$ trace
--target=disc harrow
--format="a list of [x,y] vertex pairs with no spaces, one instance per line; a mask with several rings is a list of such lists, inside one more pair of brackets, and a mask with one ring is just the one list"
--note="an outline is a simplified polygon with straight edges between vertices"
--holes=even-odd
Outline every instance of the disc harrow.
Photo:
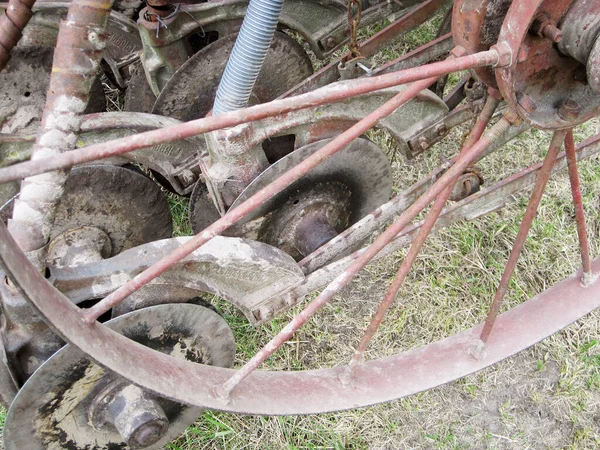
[[[0,61],[9,61],[3,71],[0,126],[0,200],[1,324],[0,398],[9,409],[4,432],[4,448],[159,448],[183,431],[205,408],[254,415],[318,414],[386,402],[453,381],[505,359],[568,326],[600,306],[600,261],[591,256],[581,191],[577,162],[600,153],[600,134],[575,144],[572,128],[600,116],[599,52],[600,8],[588,0],[434,0],[391,2],[315,2],[311,0],[238,0],[180,4],[162,0],[122,2],[111,12],[111,2],[88,1],[23,3],[17,25],[11,0],[0,24]],[[430,233],[504,208],[518,193],[533,190],[494,297],[481,299],[488,310],[485,321],[435,342],[379,359],[364,359]],[[287,371],[262,371],[259,367],[371,262],[404,248],[409,249],[348,362],[336,367]],[[544,292],[502,313],[506,292],[551,175],[568,168],[582,269]],[[459,153],[405,190],[394,193],[392,163],[373,138],[373,128],[391,139],[407,161],[420,157],[459,126],[470,124]],[[259,325],[295,307],[299,313],[257,353],[233,369],[236,353],[233,335],[224,319],[200,298],[207,292],[235,305],[252,325]],[[553,134],[544,159],[493,184],[486,183],[485,158],[531,127]],[[372,68],[369,58],[452,3],[436,39],[392,61]],[[165,196],[153,179],[176,196],[190,196],[189,217],[194,236],[172,237],[171,216]],[[125,93],[124,111],[102,112],[107,101],[100,81]],[[368,39],[357,42],[357,28],[393,15],[396,20]],[[305,49],[328,63],[315,73]],[[447,89],[448,75],[463,71],[462,79]],[[333,54],[348,42],[349,52]]]

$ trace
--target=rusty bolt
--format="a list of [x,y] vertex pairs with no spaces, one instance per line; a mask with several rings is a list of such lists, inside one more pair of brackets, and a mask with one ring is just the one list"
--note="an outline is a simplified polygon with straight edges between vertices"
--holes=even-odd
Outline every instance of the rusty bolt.
[[326,39],[325,44],[327,49],[331,49],[331,48],[335,47],[336,43],[335,39],[331,36]]
[[559,43],[562,39],[563,35],[561,30],[557,28],[555,23],[545,14],[539,14],[534,20],[531,29],[532,32],[538,36],[547,38],[556,43]]
[[578,117],[580,113],[581,109],[578,103],[572,100],[568,99],[563,102],[559,107],[557,112],[560,118],[566,121],[571,122],[575,121]]
[[417,142],[420,149],[424,151],[428,149],[429,147],[429,140],[424,136],[423,136],[419,138]]

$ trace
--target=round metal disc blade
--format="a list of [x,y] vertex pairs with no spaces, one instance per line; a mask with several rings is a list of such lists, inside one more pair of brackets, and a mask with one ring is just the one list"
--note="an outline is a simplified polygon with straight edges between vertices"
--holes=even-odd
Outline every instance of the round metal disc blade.
[[[292,195],[323,181],[338,181],[347,186],[351,193],[351,208],[350,224],[353,224],[378,207],[389,200],[392,190],[392,180],[390,164],[386,154],[375,144],[364,138],[359,138],[325,161],[299,180],[280,192],[253,212],[237,223],[241,224],[265,215],[274,210]],[[294,151],[271,165],[262,173],[240,194],[231,207],[234,208],[289,170],[317,151],[332,139],[326,139],[306,146]],[[235,226],[228,231],[235,234],[236,230]]]
[[133,67],[131,71],[131,77],[125,94],[123,111],[151,113],[155,102],[156,102],[156,97],[147,81],[142,64],[138,61]]
[[[185,62],[175,73],[161,92],[154,106],[153,113],[172,117],[185,121],[203,117],[212,109],[216,91],[235,41],[237,33],[222,38],[206,46]],[[255,103],[267,102],[276,98],[312,74],[312,65],[307,55],[299,44],[290,37],[280,32],[276,32],[272,43],[254,88],[250,102]]]
[[209,194],[208,189],[205,184],[200,181],[195,184],[195,186],[190,197],[189,210],[189,218],[190,224],[194,233],[198,233],[210,225],[221,217]]
[[[46,101],[46,94],[49,84],[54,48],[39,46],[13,49],[8,65],[0,74],[0,133],[36,133]],[[91,91],[91,100],[85,112],[89,113],[100,112],[106,110],[106,102],[100,79],[96,78]]]
[[[11,406],[6,419],[4,430],[4,445],[6,450],[79,449],[124,449],[125,445],[118,431],[110,424],[99,430],[92,427],[88,421],[88,407],[101,388],[118,379],[116,375],[96,364],[74,345],[66,345],[40,367],[20,390]],[[235,355],[235,342],[231,331],[224,319],[217,313],[201,306],[186,304],[168,304],[147,308],[118,317],[104,325],[145,346],[180,359],[222,367],[229,367],[233,364]],[[157,443],[146,449],[160,449],[184,431],[201,414],[202,409],[188,406],[161,398],[156,398],[169,421],[169,428],[165,436]]]
[[84,226],[94,226],[100,228],[111,238],[113,256],[126,249],[159,239],[170,238],[172,234],[172,219],[168,203],[160,189],[153,181],[143,174],[123,167],[108,165],[91,165],[73,168],[66,183],[64,192],[56,212],[55,220],[51,235],[51,240],[67,230]]

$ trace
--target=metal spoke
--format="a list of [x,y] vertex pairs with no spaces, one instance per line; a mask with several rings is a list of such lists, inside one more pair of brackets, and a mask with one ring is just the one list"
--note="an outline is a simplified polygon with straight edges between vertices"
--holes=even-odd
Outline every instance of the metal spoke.
[[376,110],[344,132],[299,164],[271,183],[237,207],[233,209],[173,252],[160,260],[96,304],[82,313],[85,321],[91,324],[103,314],[122,301],[128,296],[164,272],[214,237],[221,233],[260,206],[275,194],[287,187],[371,128],[380,120],[392,114],[395,110],[415,97],[424,89],[431,85],[438,78],[430,78],[412,84]]
[[337,293],[352,280],[357,273],[361,270],[422,211],[445,189],[449,182],[453,180],[478,158],[493,141],[510,127],[511,123],[506,117],[502,117],[500,121],[481,139],[472,147],[459,157],[451,167],[389,227],[343,272],[330,283],[315,300],[311,302],[277,335],[251,358],[240,370],[222,385],[215,388],[215,394],[223,398],[228,398],[230,393],[264,361],[284,343],[324,305]]
[[582,281],[582,285],[587,286],[593,282],[595,278],[594,274],[592,273],[585,219],[585,214],[582,202],[582,198],[577,163],[577,159],[572,130],[570,130],[565,137],[565,149],[567,160],[569,177],[576,217],[577,225],[577,230],[583,270]]
[[69,168],[75,165],[123,154],[136,150],[197,135],[310,107],[343,101],[350,97],[430,78],[443,76],[453,72],[486,66],[498,67],[506,59],[500,49],[477,53],[383,75],[346,81],[294,97],[286,98],[215,116],[208,117],[93,145],[80,149],[69,151],[51,158],[41,158],[0,169],[0,184],[21,179],[26,177],[59,169]]
[[[486,344],[494,325],[504,298],[508,289],[509,283],[526,240],[530,228],[536,213],[548,180],[550,176],[558,154],[567,133],[566,131],[556,131],[554,134],[542,167],[539,173],[525,213],[508,260],[482,331],[480,336],[481,344]],[[475,351],[474,356],[478,356],[478,354],[484,347],[480,345]]]
[[[398,270],[383,299],[380,303],[367,328],[349,364],[348,371],[351,376],[355,366],[361,362],[362,358],[372,339],[377,332],[387,312],[393,303],[421,249],[434,227],[447,201],[451,195],[458,178],[458,176],[450,181],[435,201],[401,265]],[[498,92],[493,92],[488,98],[485,105],[474,126],[472,131],[467,138],[460,153],[459,158],[465,154],[481,137],[486,127],[489,123],[500,102],[501,98]]]

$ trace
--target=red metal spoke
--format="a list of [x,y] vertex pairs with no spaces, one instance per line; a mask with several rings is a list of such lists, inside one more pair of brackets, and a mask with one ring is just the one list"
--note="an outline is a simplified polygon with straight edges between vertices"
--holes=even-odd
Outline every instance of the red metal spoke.
[[582,198],[577,163],[577,158],[572,129],[565,136],[565,150],[567,161],[569,177],[576,216],[578,237],[583,269],[582,283],[585,287],[593,282],[595,278],[591,268],[591,264],[585,219],[585,214],[582,202]]
[[558,154],[567,133],[566,131],[556,131],[554,134],[542,167],[537,177],[536,182],[514,243],[489,312],[480,336],[481,343],[486,344],[492,330],[508,288],[509,283],[525,243],[526,239],[545,189],[545,187],[550,176]]
[[[355,366],[361,362],[362,358],[372,339],[377,332],[387,312],[393,303],[409,272],[426,240],[431,233],[459,177],[457,177],[449,181],[449,182],[436,199],[425,220],[397,272],[384,297],[372,318],[349,364],[349,374],[351,375]],[[500,102],[501,98],[498,92],[494,92],[488,98],[481,113],[478,117],[472,131],[467,138],[458,157],[462,156],[479,140],[497,108]]]
[[48,158],[41,158],[13,165],[9,167],[0,169],[0,184],[55,170],[69,168],[75,165],[123,154],[136,150],[201,134],[310,107],[343,101],[350,97],[356,96],[382,89],[445,75],[453,72],[486,66],[498,66],[504,55],[499,49],[493,49],[488,51],[477,53],[383,75],[346,81],[294,97],[286,98],[215,116],[208,117],[97,144],[68,152]]
[[216,388],[216,394],[225,398],[265,360],[285,342],[340,290],[350,282],[358,272],[362,269],[390,242],[425,208],[442,192],[448,184],[458,176],[484,152],[487,147],[510,127],[511,123],[505,116],[481,139],[472,147],[459,157],[451,167],[389,227],[368,247],[357,258],[350,266],[330,283],[315,300],[311,302],[277,335],[251,358],[239,371],[222,385]]
[[92,323],[103,314],[121,302],[128,296],[164,272],[214,237],[221,233],[260,206],[275,194],[287,187],[371,128],[380,120],[388,116],[401,106],[409,101],[438,79],[430,78],[412,84],[376,110],[328,143],[312,155],[261,190],[237,207],[231,210],[218,220],[174,251],[148,268],[92,307],[83,312],[83,317],[88,323]]

